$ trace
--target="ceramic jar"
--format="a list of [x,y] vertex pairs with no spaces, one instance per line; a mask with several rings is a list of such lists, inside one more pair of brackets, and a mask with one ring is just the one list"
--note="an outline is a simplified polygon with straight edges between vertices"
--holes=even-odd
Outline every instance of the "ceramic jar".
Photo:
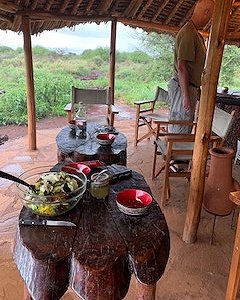
[[235,207],[235,204],[229,200],[229,192],[235,191],[239,189],[239,185],[237,181],[232,178],[232,161],[234,154],[234,150],[229,148],[223,147],[219,147],[217,148],[213,148],[209,150],[211,157],[209,174],[206,180],[205,185],[204,195],[203,202],[203,208],[207,211],[211,213],[216,215],[223,216],[230,214]]

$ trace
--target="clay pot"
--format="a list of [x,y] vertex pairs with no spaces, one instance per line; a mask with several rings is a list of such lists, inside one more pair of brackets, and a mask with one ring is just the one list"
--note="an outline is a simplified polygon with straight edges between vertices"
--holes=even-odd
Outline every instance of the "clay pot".
[[206,180],[204,193],[203,204],[204,209],[211,213],[216,215],[223,216],[230,214],[233,209],[235,208],[235,204],[229,200],[229,193],[238,189],[239,189],[239,185],[237,181],[232,178],[232,161],[234,154],[234,150],[229,148],[223,147],[219,147],[217,148],[213,148],[209,150],[211,157],[210,167],[209,174]]

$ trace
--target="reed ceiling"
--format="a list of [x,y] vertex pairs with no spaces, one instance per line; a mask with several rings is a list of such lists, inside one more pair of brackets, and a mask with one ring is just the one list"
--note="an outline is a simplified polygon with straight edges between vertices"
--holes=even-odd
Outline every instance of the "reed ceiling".
[[[18,32],[22,31],[21,16],[29,16],[31,20],[31,34],[37,34],[47,30],[52,30],[65,27],[73,27],[78,24],[88,22],[104,22],[114,20],[133,27],[138,27],[148,31],[165,32],[175,34],[179,29],[191,16],[196,0],[100,0],[7,0],[0,0],[0,29]],[[226,43],[240,45],[240,1],[235,1],[233,5]],[[202,29],[203,34],[207,34],[209,30],[209,26]]]

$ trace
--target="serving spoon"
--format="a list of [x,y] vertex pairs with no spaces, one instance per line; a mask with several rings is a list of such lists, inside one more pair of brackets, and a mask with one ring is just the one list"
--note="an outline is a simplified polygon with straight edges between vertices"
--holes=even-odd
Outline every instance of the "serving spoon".
[[35,192],[35,188],[34,185],[32,185],[23,180],[8,173],[1,171],[0,172],[0,177],[2,177],[2,178],[16,182],[26,186]]

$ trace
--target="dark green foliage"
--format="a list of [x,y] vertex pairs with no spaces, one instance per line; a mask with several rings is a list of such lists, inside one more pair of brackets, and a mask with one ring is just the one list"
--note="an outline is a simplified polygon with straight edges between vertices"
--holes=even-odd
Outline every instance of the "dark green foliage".
[[239,79],[240,65],[240,50],[238,47],[234,46],[225,45],[224,49],[223,60],[222,60],[220,76],[219,82],[220,86],[224,87],[225,86],[236,86],[237,82],[239,85],[240,81]]

